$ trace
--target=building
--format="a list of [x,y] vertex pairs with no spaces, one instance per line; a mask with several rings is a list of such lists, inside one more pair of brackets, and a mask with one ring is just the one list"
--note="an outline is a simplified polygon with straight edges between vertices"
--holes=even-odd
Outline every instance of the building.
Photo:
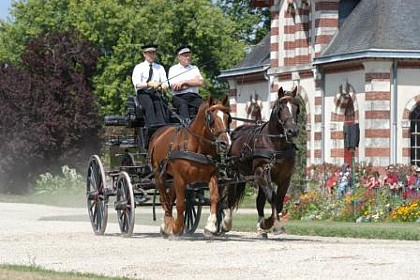
[[[390,164],[420,164],[420,18],[416,15],[420,7],[420,1],[416,0],[395,1],[391,0],[253,0],[254,6],[264,6],[270,8],[272,19],[270,38],[270,62],[266,64],[262,58],[267,54],[257,50],[262,46],[256,46],[250,55],[259,54],[260,59],[252,59],[248,56],[239,66],[222,72],[220,77],[228,80],[231,90],[231,103],[234,114],[243,118],[243,103],[252,91],[259,91],[265,103],[263,117],[268,118],[271,101],[275,100],[278,88],[292,89],[295,85],[306,107],[307,157],[307,164],[320,164],[325,162],[339,164],[344,162],[351,163],[353,152],[357,162],[371,163],[375,166],[384,167]],[[344,139],[344,131],[348,132],[350,127],[358,127],[359,147],[346,147]],[[265,46],[267,38],[260,43]],[[264,96],[263,89],[267,89]]]

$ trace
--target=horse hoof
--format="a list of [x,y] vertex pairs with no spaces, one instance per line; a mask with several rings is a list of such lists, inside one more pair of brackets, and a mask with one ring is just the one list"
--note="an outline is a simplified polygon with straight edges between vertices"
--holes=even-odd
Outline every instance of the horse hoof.
[[169,234],[166,233],[163,228],[160,228],[160,235],[164,238],[166,239],[169,238]]
[[264,239],[268,239],[268,235],[267,232],[257,232],[257,238]]
[[180,240],[181,238],[181,236],[179,235],[170,235],[168,238],[168,240],[175,241],[173,240],[177,241],[175,240]]
[[278,235],[285,234],[286,232],[285,228],[283,226],[277,229],[274,229],[273,232],[274,235]]
[[216,235],[217,237],[217,234],[206,229],[204,229],[203,233],[205,237],[210,238],[210,239],[215,237]]

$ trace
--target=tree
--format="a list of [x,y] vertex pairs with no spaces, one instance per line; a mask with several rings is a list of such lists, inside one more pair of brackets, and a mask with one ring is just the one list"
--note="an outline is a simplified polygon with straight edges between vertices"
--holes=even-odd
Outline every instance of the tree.
[[[159,45],[159,59],[168,69],[175,61],[175,49],[179,46],[187,43],[192,45],[194,50],[194,58],[193,63],[199,67],[206,78],[206,85],[202,92],[207,95],[214,90],[213,85],[214,79],[219,73],[219,69],[227,69],[238,63],[243,57],[245,53],[246,42],[237,36],[238,28],[236,18],[227,17],[220,8],[216,6],[209,0],[126,0],[122,1],[106,0],[99,1],[93,0],[28,0],[19,2],[13,6],[12,11],[14,22],[6,24],[0,33],[0,42],[4,44],[5,51],[0,44],[0,60],[11,57],[13,62],[19,63],[19,53],[22,49],[21,45],[29,38],[42,32],[51,32],[55,30],[62,30],[76,29],[94,45],[101,52],[94,81],[95,93],[99,99],[103,113],[115,113],[124,111],[125,100],[129,94],[133,94],[133,88],[131,82],[131,72],[135,65],[143,59],[140,50],[140,46],[145,43],[155,43]],[[8,42],[9,38],[13,38],[13,42]]]
[[217,0],[216,5],[220,7],[224,13],[232,18],[237,20],[237,29],[236,33],[238,39],[247,41],[250,44],[254,45],[261,41],[270,31],[271,23],[271,16],[270,12],[268,8],[255,8],[251,6],[251,1],[247,0]]
[[9,144],[0,146],[0,182],[4,184],[3,189],[20,192],[26,188],[26,184],[35,178],[39,173],[49,169],[55,170],[65,164],[78,167],[81,162],[85,163],[87,156],[99,150],[98,132],[101,126],[97,108],[92,91],[92,79],[94,72],[98,53],[89,42],[83,39],[78,32],[67,31],[63,33],[42,34],[28,43],[27,48],[22,55],[22,63],[20,69],[12,65],[3,64],[0,73],[0,142]]

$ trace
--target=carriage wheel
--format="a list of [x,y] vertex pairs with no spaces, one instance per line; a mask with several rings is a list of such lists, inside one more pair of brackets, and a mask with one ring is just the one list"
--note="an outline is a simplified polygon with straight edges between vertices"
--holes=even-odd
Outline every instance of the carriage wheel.
[[199,224],[202,210],[202,201],[204,201],[204,192],[203,188],[198,190],[186,190],[186,207],[184,221],[184,233],[189,234],[193,234],[197,228]]
[[131,182],[129,175],[123,171],[120,175],[117,181],[117,191],[116,195],[115,208],[117,211],[117,216],[119,224],[120,230],[123,236],[127,237],[131,237],[133,232],[135,220],[135,204],[133,188]]
[[108,197],[105,193],[105,172],[102,164],[100,159],[97,155],[93,155],[90,159],[88,167],[87,176],[86,192],[88,213],[90,218],[91,224],[95,234],[99,235],[103,235],[105,231],[107,225],[108,215]]

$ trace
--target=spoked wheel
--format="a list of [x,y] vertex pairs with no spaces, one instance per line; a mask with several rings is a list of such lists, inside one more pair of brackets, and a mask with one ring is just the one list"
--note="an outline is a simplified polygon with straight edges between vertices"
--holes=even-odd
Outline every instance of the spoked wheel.
[[90,159],[88,167],[86,188],[87,206],[91,224],[95,234],[99,235],[103,235],[106,229],[108,217],[108,197],[105,193],[105,172],[102,164],[100,159],[97,155],[93,155]]
[[204,200],[204,192],[203,188],[198,190],[186,190],[186,207],[184,221],[184,233],[189,234],[193,234],[197,228],[199,224],[202,210],[202,203]]
[[122,171],[117,181],[117,191],[116,195],[115,208],[117,211],[117,216],[119,224],[120,230],[123,236],[127,237],[131,237],[133,232],[135,220],[135,204],[133,188],[131,182],[129,175],[126,172]]

